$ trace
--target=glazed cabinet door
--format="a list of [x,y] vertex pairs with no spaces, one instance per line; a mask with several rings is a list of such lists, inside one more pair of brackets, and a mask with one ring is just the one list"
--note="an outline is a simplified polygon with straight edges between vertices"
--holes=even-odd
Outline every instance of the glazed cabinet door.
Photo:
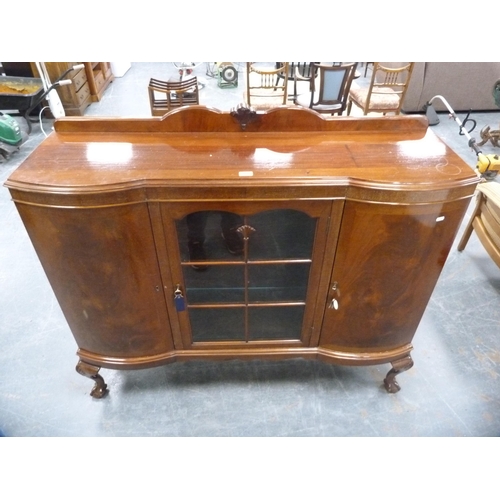
[[[322,279],[322,268],[328,239],[337,237],[342,202],[273,201],[269,202],[245,202],[161,203],[161,211],[169,276],[165,276],[165,281],[170,283],[167,300],[177,348],[192,349],[214,348],[227,346],[240,348],[260,346],[308,346],[313,330],[319,327],[322,313],[317,314],[316,304],[318,297],[326,298],[328,283]],[[332,230],[329,224],[332,213],[336,223]]]
[[94,361],[102,366],[125,359],[159,355],[174,349],[165,304],[149,213],[147,204],[142,203],[119,206],[84,208],[62,207],[43,207],[18,203],[18,209],[46,273],[81,351],[94,357]]
[[394,205],[347,201],[345,208],[320,340],[320,345],[333,351],[348,352],[364,352],[389,351],[410,344],[449,252],[469,201],[469,198],[448,203],[421,205]]

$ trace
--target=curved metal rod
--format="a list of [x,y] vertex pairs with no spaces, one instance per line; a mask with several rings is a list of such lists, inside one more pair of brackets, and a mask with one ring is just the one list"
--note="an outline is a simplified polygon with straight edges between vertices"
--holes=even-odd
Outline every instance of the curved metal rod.
[[[455,112],[444,97],[440,95],[436,95],[428,101],[427,106],[431,106],[433,101],[436,99],[440,99],[449,111],[451,116],[455,121],[458,125],[460,130],[460,134],[465,135],[469,141],[469,145],[478,155],[481,151],[476,143],[475,139],[472,138],[469,133],[475,128],[476,122],[474,120],[474,126],[469,132],[465,129],[463,124],[457,116]],[[468,114],[466,120],[467,120],[469,115]]]

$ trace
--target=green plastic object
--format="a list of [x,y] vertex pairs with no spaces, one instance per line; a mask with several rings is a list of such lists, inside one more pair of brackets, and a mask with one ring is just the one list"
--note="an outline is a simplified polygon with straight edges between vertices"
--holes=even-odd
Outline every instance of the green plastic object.
[[493,95],[495,102],[496,106],[500,108],[500,80],[497,80],[494,85],[493,90]]
[[19,124],[15,119],[10,116],[6,114],[0,113],[0,141],[10,145],[16,145],[21,142],[22,138],[21,130]]

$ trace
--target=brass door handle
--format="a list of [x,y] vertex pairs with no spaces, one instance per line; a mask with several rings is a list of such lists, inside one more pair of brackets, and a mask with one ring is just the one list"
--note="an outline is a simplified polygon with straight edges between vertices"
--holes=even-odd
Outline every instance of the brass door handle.
[[328,309],[331,309],[338,310],[340,306],[339,301],[340,295],[340,291],[337,282],[333,282],[331,289],[332,289],[334,295],[333,296],[328,306]]

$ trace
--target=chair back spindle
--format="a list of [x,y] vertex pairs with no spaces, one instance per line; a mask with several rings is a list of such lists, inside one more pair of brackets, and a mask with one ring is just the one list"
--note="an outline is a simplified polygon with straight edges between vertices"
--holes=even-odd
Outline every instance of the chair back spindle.
[[[248,105],[257,109],[268,109],[282,105],[286,105],[288,93],[288,76],[289,68],[287,62],[271,67],[267,67],[258,63],[247,62],[247,86],[244,97],[245,101]],[[284,81],[280,84],[280,78]]]

